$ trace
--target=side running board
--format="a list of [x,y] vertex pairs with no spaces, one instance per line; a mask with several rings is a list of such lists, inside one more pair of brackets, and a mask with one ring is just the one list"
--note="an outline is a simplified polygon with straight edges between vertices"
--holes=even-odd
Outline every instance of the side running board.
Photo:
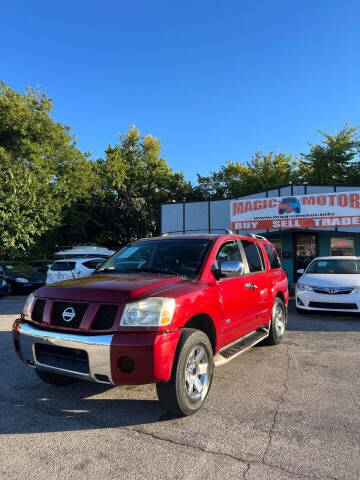
[[247,335],[236,341],[228,345],[223,348],[215,355],[214,360],[215,366],[219,366],[224,364],[246,351],[267,337],[268,337],[269,333],[268,329],[262,328],[264,329],[255,330]]

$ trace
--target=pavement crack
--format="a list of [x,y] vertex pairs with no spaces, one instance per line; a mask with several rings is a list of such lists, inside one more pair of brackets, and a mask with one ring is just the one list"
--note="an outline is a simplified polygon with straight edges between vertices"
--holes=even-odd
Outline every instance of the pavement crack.
[[243,474],[243,480],[246,480],[247,473],[248,473],[251,467],[251,463],[249,463],[248,462],[247,467]]
[[266,447],[262,456],[262,461],[263,463],[269,451],[271,444],[275,427],[277,422],[277,418],[279,413],[280,407],[285,401],[285,397],[288,391],[288,385],[290,365],[290,360],[289,345],[287,345],[286,350],[286,360],[284,378],[282,386],[282,392],[276,406],[273,416],[271,425],[268,434],[268,439]]
[[[250,461],[247,459],[221,451],[212,450],[207,448],[172,439],[136,428],[128,426],[121,426],[120,428],[133,435],[141,436],[168,443],[195,451],[204,453],[208,455],[213,455],[222,458],[227,458],[245,465],[246,469],[243,473],[243,479],[246,480],[246,476],[251,467],[259,465],[266,466],[275,471],[279,471],[286,474],[291,475],[292,480],[339,480],[334,477],[328,477],[324,476],[318,477],[294,472],[283,467],[268,463],[263,460],[254,460]],[[41,407],[28,402],[23,402],[23,404],[37,412],[66,420],[63,412],[60,412],[53,408],[45,407]],[[74,420],[87,425],[91,428],[103,428],[100,422],[96,422],[92,417],[86,416],[81,417],[66,419],[68,420]],[[0,400],[13,406],[16,400],[12,398],[0,394]],[[2,428],[0,432],[3,432],[18,423],[16,421]]]

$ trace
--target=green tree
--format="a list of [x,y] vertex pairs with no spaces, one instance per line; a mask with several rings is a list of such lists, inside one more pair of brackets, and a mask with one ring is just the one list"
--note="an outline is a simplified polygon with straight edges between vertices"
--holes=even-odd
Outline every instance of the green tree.
[[39,236],[56,225],[59,221],[59,210],[46,191],[44,192],[41,184],[38,180],[35,173],[28,169],[23,163],[13,159],[1,146],[0,148],[0,254],[6,256],[17,256],[31,246]]
[[302,154],[300,169],[301,175],[304,181],[308,183],[321,184],[328,184],[332,185],[341,183],[346,184],[359,182],[360,178],[359,160],[356,158],[359,153],[360,145],[358,134],[358,127],[350,127],[347,122],[342,130],[334,135],[323,131],[319,131],[324,138],[321,143],[316,145],[310,144],[310,150],[308,154]]
[[[75,200],[90,198],[93,186],[93,167],[87,156],[81,153],[77,147],[74,136],[70,132],[70,128],[54,121],[51,116],[52,100],[41,92],[28,88],[22,93],[17,92],[1,81],[0,86],[0,146],[2,150],[0,161],[3,175],[1,180],[3,188],[2,197],[6,193],[15,201],[13,209],[8,201],[1,204],[1,216],[3,224],[10,226],[17,207],[22,211],[17,216],[17,233],[12,229],[2,229],[0,243],[3,255],[23,251],[36,243],[46,243],[46,237],[56,226],[61,224],[64,213]],[[29,201],[25,201],[20,184],[29,196]],[[22,204],[18,203],[14,195],[23,199]],[[34,223],[28,220],[34,217]]]
[[246,194],[277,187],[281,185],[297,182],[299,180],[298,163],[294,160],[292,155],[270,152],[266,154],[262,152],[257,152],[253,157],[251,161],[245,164],[238,162],[228,162],[220,168],[219,172],[211,172],[211,175],[207,177],[198,176],[198,185],[197,190],[202,198],[232,198]]
[[139,130],[132,126],[126,134],[119,136],[119,142],[113,146],[109,145],[105,152],[105,158],[97,160],[96,167],[98,179],[101,185],[88,207],[91,211],[91,219],[88,224],[87,229],[92,229],[98,242],[110,246],[115,247],[135,238],[158,233],[160,204],[167,201],[178,201],[191,196],[192,190],[191,185],[185,181],[182,173],[175,173],[168,165],[165,159],[160,156],[161,148],[160,141],[150,135],[142,136]]

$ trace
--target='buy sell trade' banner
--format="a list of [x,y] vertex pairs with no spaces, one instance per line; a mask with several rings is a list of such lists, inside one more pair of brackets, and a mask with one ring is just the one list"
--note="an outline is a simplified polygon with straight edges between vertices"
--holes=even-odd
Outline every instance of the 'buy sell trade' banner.
[[231,212],[231,230],[254,230],[300,228],[319,228],[360,226],[360,191],[352,191],[350,192],[341,192],[292,196],[255,199],[232,200],[230,204]]

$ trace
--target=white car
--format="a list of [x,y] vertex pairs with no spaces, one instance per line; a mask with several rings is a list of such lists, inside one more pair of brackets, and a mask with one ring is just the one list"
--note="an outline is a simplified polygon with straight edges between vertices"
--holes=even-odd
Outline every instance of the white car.
[[74,258],[68,259],[58,260],[53,263],[47,271],[47,275],[46,284],[48,284],[64,280],[88,276],[100,265],[106,260],[103,258]]
[[333,256],[331,257],[318,257],[313,260],[305,270],[298,270],[298,273],[302,273],[296,285],[296,309],[298,313],[305,313],[311,310],[327,311],[356,312],[360,312],[360,258],[355,256]]

